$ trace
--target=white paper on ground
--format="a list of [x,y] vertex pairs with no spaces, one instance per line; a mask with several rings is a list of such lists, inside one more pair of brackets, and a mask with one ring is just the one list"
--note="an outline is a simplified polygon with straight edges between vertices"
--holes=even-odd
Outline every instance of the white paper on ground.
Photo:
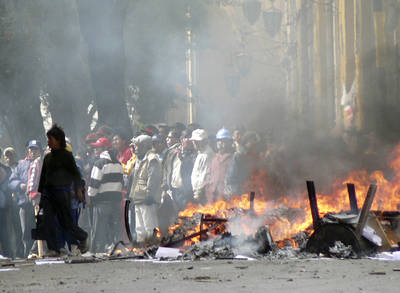
[[159,247],[156,253],[155,257],[158,258],[176,258],[182,255],[182,253],[178,250],[180,249],[164,247]]
[[177,263],[190,262],[187,260],[163,260],[147,259],[128,259],[125,261],[134,262],[139,262],[158,263],[162,263],[160,264],[166,263],[164,264],[171,263]]
[[20,269],[18,268],[0,268],[0,272],[11,271],[17,271]]
[[254,261],[257,259],[246,256],[242,255],[238,255],[233,258],[235,259],[241,259],[250,261]]
[[57,258],[53,259],[49,258],[50,259],[40,259],[35,261],[36,266],[37,265],[52,264],[65,264],[65,261],[63,260],[55,259]]
[[367,239],[374,243],[376,245],[380,247],[381,245],[382,247],[382,241],[381,237],[377,235],[375,230],[369,226],[366,225],[363,230],[362,235],[363,236]]
[[397,251],[393,252],[383,252],[378,254],[374,257],[370,257],[368,258],[378,260],[391,261],[400,261],[400,251]]

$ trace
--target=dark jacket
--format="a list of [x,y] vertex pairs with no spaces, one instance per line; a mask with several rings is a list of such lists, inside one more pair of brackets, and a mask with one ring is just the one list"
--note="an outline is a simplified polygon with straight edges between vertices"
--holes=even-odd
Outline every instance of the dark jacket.
[[11,203],[11,193],[8,187],[8,177],[9,179],[11,173],[11,169],[8,167],[0,163],[0,173],[1,171],[0,178],[0,208],[4,208]]
[[173,168],[173,164],[178,155],[180,144],[178,143],[168,148],[168,149],[166,153],[162,162],[162,190],[167,190],[171,189],[171,185]]
[[227,170],[226,181],[226,186],[225,193],[229,196],[236,195],[240,195],[244,193],[243,186],[248,180],[254,171],[258,169],[259,162],[259,158],[255,155],[240,153],[236,152],[234,155],[232,160]]
[[23,160],[20,161],[17,166],[12,173],[9,179],[8,186],[11,191],[17,194],[17,204],[20,206],[25,204],[29,202],[26,193],[26,191],[21,189],[21,184],[27,184],[28,180],[28,178],[29,170],[32,159],[31,159],[27,157]]
[[195,149],[187,151],[183,151],[181,157],[182,162],[181,167],[181,173],[184,192],[184,196],[187,201],[191,201],[193,198],[193,192],[191,180],[191,176],[194,164],[197,154],[195,150],[193,150]]
[[75,188],[82,187],[82,181],[80,173],[72,153],[63,148],[57,150],[53,150],[48,154],[44,157],[39,184],[38,191],[42,193],[46,189],[54,189],[71,188],[71,185],[74,184]]

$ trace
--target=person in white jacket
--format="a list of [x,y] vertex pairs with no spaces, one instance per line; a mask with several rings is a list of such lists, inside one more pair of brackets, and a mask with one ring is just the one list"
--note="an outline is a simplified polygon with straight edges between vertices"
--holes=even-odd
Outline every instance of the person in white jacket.
[[208,143],[208,139],[207,132],[203,129],[197,129],[192,132],[192,136],[190,139],[193,143],[195,148],[197,151],[197,156],[195,160],[192,172],[191,179],[192,186],[193,190],[193,195],[194,201],[204,204],[206,202],[205,191],[206,184],[210,169],[212,158],[213,160],[214,153]]

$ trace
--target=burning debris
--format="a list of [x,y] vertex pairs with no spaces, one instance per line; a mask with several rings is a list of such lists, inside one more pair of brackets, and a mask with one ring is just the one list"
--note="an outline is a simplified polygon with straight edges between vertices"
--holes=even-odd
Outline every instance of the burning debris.
[[378,251],[399,249],[400,231],[398,226],[400,212],[384,212],[370,211],[375,195],[377,188],[376,184],[371,184],[369,188],[362,208],[360,212],[358,211],[357,200],[355,196],[355,188],[353,184],[347,184],[351,211],[334,214],[336,213],[328,213],[321,219],[319,215],[318,206],[313,181],[307,181],[307,185],[313,222],[314,231],[307,243],[306,250],[315,253],[321,253],[342,258],[347,257],[368,255]]
[[[369,255],[377,252],[398,250],[400,241],[400,213],[398,209],[398,189],[396,184],[400,179],[400,145],[393,152],[395,158],[391,164],[393,178],[390,182],[385,179],[382,172],[378,171],[369,174],[364,170],[352,172],[345,180],[337,180],[333,186],[331,195],[317,194],[312,180],[307,182],[308,200],[307,193],[300,193],[296,197],[284,196],[277,198],[269,195],[265,185],[253,182],[252,186],[263,186],[254,190],[258,193],[250,193],[233,197],[229,200],[221,200],[205,205],[188,204],[185,210],[180,212],[176,223],[170,226],[168,234],[159,239],[159,246],[179,248],[185,258],[191,259],[206,258],[228,258],[240,254],[267,257],[301,257],[308,254],[332,256],[342,258]],[[260,175],[256,181],[264,181],[264,177]],[[357,202],[364,202],[360,210]],[[366,182],[376,182],[377,184],[366,184]],[[376,190],[379,183],[379,191]]]
[[350,204],[350,211],[337,213],[327,213],[321,218],[318,209],[317,199],[313,181],[307,181],[311,214],[313,221],[313,226],[309,225],[303,230],[284,238],[274,238],[274,229],[278,223],[293,222],[304,216],[300,209],[279,206],[275,208],[268,208],[262,199],[255,199],[253,194],[234,198],[231,202],[219,201],[212,205],[202,206],[188,206],[187,210],[182,211],[176,223],[170,227],[169,234],[159,239],[157,244],[142,248],[114,249],[113,254],[117,255],[126,254],[137,257],[154,257],[158,246],[179,248],[183,258],[192,260],[206,258],[221,259],[232,258],[238,255],[245,255],[253,257],[267,257],[271,258],[298,257],[305,253],[320,254],[341,258],[358,257],[379,251],[398,249],[400,212],[374,212],[370,211],[377,188],[377,185],[371,185],[361,211],[358,210],[355,188],[351,183],[347,185]]
[[[193,206],[189,205],[187,209],[181,212],[175,224],[170,227],[168,234],[159,239],[159,245],[163,247],[171,247],[178,248],[183,252],[183,258],[188,259],[213,258],[217,259],[226,258],[232,258],[238,255],[246,255],[254,257],[260,257],[268,253],[288,246],[294,248],[304,245],[307,232],[298,233],[294,238],[288,238],[275,242],[270,227],[270,223],[283,222],[289,222],[297,216],[302,214],[298,209],[279,206],[274,209],[267,210],[259,207],[265,206],[265,201],[256,199],[253,192],[242,196],[233,198],[231,202],[219,201],[212,205],[200,206]],[[120,242],[110,254],[116,256],[130,255],[134,257],[153,257],[155,254],[154,245],[149,248],[120,247],[124,244]]]

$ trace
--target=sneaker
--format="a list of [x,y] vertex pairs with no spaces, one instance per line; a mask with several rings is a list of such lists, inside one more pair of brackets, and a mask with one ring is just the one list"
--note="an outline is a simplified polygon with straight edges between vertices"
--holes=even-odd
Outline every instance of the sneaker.
[[50,257],[48,258],[55,257],[59,257],[60,255],[61,254],[57,251],[53,250],[48,250],[46,254],[45,253],[45,257]]
[[67,256],[68,254],[68,250],[64,248],[60,248],[60,256]]
[[85,240],[81,241],[78,247],[81,253],[82,254],[86,253],[89,249],[89,241],[88,236]]
[[71,247],[70,255],[73,256],[79,256],[81,255],[81,251],[79,250],[78,245],[72,244]]
[[39,258],[38,254],[34,253],[32,253],[28,255],[28,259],[35,259]]

